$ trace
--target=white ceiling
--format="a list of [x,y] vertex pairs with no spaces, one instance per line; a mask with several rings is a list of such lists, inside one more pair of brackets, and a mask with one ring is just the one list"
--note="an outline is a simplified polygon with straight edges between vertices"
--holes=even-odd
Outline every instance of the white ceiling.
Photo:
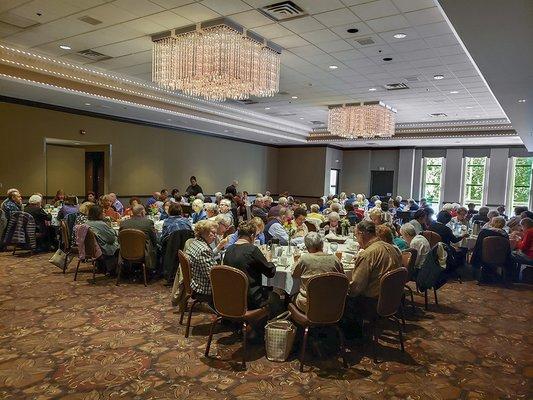
[[[280,90],[287,93],[264,99],[246,108],[313,126],[310,121],[327,121],[327,105],[348,102],[381,100],[397,109],[397,122],[419,122],[432,120],[431,113],[447,113],[445,120],[501,118],[506,116],[490,89],[433,0],[293,0],[310,15],[292,21],[275,23],[255,9],[280,0],[113,0],[1,0],[0,5],[0,40],[50,55],[147,80],[151,78],[151,34],[220,16],[226,16],[283,47]],[[92,62],[75,53],[86,49],[92,49],[114,58],[105,61]],[[408,78],[410,90],[386,91],[383,84],[401,82]],[[375,41],[374,45],[362,46],[354,40],[368,37]],[[102,22],[94,26],[78,19],[86,15]],[[408,36],[403,39],[394,39],[393,35],[400,32]],[[71,45],[72,50],[61,50],[59,44]],[[357,34],[347,33],[347,28],[358,28]],[[433,80],[435,74],[445,75],[443,80]],[[383,57],[393,57],[393,62],[382,61]],[[338,69],[330,70],[329,65],[336,65]]]

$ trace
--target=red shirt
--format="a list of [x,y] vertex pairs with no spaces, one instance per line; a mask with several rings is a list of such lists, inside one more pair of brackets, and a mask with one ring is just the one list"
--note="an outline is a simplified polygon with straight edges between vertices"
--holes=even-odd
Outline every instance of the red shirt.
[[517,244],[517,248],[522,251],[525,255],[531,258],[533,258],[533,228],[529,228],[525,233],[521,241]]

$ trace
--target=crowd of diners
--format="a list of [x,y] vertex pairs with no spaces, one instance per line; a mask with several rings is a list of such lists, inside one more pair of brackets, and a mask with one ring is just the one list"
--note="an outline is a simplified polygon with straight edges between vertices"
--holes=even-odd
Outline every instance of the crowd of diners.
[[[481,255],[483,238],[497,235],[509,240],[511,250],[508,255],[507,275],[516,279],[519,264],[533,264],[533,213],[525,207],[516,207],[510,219],[506,214],[504,205],[492,211],[485,207],[476,209],[475,205],[444,204],[437,214],[425,201],[404,200],[399,196],[383,201],[376,195],[368,199],[362,194],[326,196],[309,206],[285,193],[274,200],[269,192],[257,193],[251,202],[246,191],[238,191],[238,180],[212,197],[204,194],[194,175],[184,194],[177,189],[157,191],[143,204],[139,198],[131,198],[127,205],[122,204],[114,192],[98,197],[90,192],[80,205],[76,198],[59,190],[52,203],[58,210],[57,218],[71,223],[72,241],[78,226],[87,225],[95,235],[103,254],[99,267],[112,276],[115,272],[119,250],[116,230],[136,229],[145,233],[151,261],[149,267],[160,275],[158,249],[174,231],[188,231],[195,236],[186,243],[185,250],[191,265],[191,286],[196,292],[207,295],[211,293],[209,274],[211,267],[221,263],[243,270],[249,278],[248,306],[252,309],[269,304],[274,315],[282,310],[283,303],[271,287],[263,286],[262,276],[273,277],[277,270],[267,252],[262,252],[257,245],[275,242],[281,245],[299,244],[307,249],[292,267],[293,277],[301,279],[301,289],[293,301],[302,311],[306,311],[306,284],[311,277],[320,273],[344,270],[337,257],[324,251],[324,238],[330,234],[353,235],[362,250],[356,255],[347,304],[347,315],[358,315],[353,310],[377,299],[379,282],[384,273],[402,265],[401,250],[417,249],[415,268],[420,268],[431,250],[429,242],[421,233],[427,230],[439,233],[452,271],[467,263],[466,248],[459,245],[475,224],[480,227],[470,261],[479,283],[491,282],[496,278],[495,271],[483,264]],[[36,192],[23,207],[21,191],[11,188],[1,206],[2,232],[13,214],[22,210],[33,218],[41,251],[53,251],[58,244],[50,222],[52,217],[43,203],[43,196]],[[148,215],[157,215],[163,222],[161,232],[157,234],[153,219]],[[184,215],[185,204],[191,209],[190,215]],[[353,322],[345,319],[345,325]]]

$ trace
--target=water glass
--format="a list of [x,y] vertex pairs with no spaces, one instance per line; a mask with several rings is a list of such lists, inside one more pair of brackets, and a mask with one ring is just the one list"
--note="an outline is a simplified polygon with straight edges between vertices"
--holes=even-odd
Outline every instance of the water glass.
[[335,253],[337,251],[338,247],[338,243],[334,242],[331,242],[330,245],[330,249],[332,253]]

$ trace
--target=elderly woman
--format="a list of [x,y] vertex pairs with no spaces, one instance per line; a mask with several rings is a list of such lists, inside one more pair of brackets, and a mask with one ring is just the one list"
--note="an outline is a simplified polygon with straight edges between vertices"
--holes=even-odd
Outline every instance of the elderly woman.
[[269,303],[269,298],[272,291],[271,287],[262,286],[262,277],[272,278],[275,274],[276,269],[275,265],[267,260],[259,248],[254,245],[257,232],[257,226],[251,221],[244,221],[239,224],[238,231],[238,240],[228,248],[224,257],[224,264],[238,269],[244,272],[248,277],[249,284],[248,289],[248,309],[257,309],[263,307]]
[[313,277],[320,274],[330,272],[338,272],[343,273],[343,268],[341,263],[337,257],[333,254],[327,254],[323,252],[323,239],[321,235],[315,232],[310,232],[304,237],[304,243],[309,253],[303,253],[297,262],[292,266],[292,274],[293,278],[300,278],[301,280],[299,292],[294,302],[297,307],[303,312],[307,312],[307,285],[309,280]]
[[307,218],[310,219],[314,219],[318,220],[322,223],[325,219],[323,214],[320,213],[320,206],[317,204],[311,204],[310,209],[310,211],[312,212],[308,213]]
[[220,201],[219,208],[219,214],[222,215],[226,215],[231,221],[231,225],[234,225],[234,217],[231,211],[231,201],[228,199],[223,199]]
[[493,210],[488,212],[487,217],[489,220],[488,222],[483,225],[482,229],[490,228],[490,223],[494,217],[500,216],[499,212],[495,210]]
[[86,223],[94,234],[103,254],[103,258],[106,269],[108,273],[113,274],[116,269],[118,258],[119,245],[117,235],[114,229],[109,226],[104,220],[104,213],[103,208],[97,205],[94,205],[89,208],[88,215],[88,219]]
[[[428,240],[422,235],[417,235],[415,228],[412,224],[406,223],[400,227],[400,232],[401,236],[405,241],[407,243],[408,247],[417,251],[417,256],[415,264],[415,268],[418,269],[422,266],[427,256],[431,250],[430,244]],[[411,275],[415,271],[409,271]]]
[[95,205],[91,202],[85,202],[80,205],[75,221],[72,231],[72,235],[71,239],[74,244],[76,240],[76,231],[78,226],[86,223],[88,219],[87,215],[88,217],[89,208]]
[[191,207],[192,207],[193,212],[191,216],[192,220],[192,223],[195,224],[200,221],[203,220],[207,219],[207,215],[203,208],[205,206],[204,205],[203,201],[199,199],[195,199],[192,203]]
[[53,200],[52,201],[53,205],[56,207],[62,206],[66,196],[64,190],[60,189],[56,192],[56,194]]
[[452,219],[450,223],[454,225],[459,224],[464,226],[468,226],[468,218],[467,220],[468,210],[464,207],[458,207],[456,210],[456,214]]
[[121,217],[119,213],[112,207],[112,197],[108,195],[106,195],[102,197],[102,199],[101,203],[103,210],[104,216],[107,217],[113,221],[119,221]]
[[305,209],[301,208],[298,208],[294,211],[292,224],[296,231],[295,236],[296,237],[305,237],[308,233],[308,229],[306,223],[305,225],[306,216],[307,218],[307,213]]
[[216,219],[215,218],[218,214],[218,205],[215,203],[205,203],[204,205],[204,209],[206,213],[207,217],[207,219],[212,220]]
[[372,209],[371,209],[368,214],[370,220],[377,226],[378,226],[384,223],[384,214],[381,208],[376,207]]
[[473,215],[471,219],[472,224],[473,224],[478,221],[479,221],[483,224],[480,225],[484,225],[487,222],[489,222],[488,214],[489,212],[489,208],[487,207],[480,207],[480,208],[477,214]]
[[76,204],[76,197],[74,196],[67,196],[62,202],[62,206],[58,213],[57,218],[60,220],[64,219],[70,214],[77,213],[78,209],[78,207]]
[[47,225],[47,221],[51,221],[52,217],[50,214],[46,213],[42,207],[42,197],[39,195],[32,195],[29,199],[28,204],[23,210],[31,215],[35,221],[37,246],[39,251],[47,251],[50,249],[51,241],[53,234],[53,228]]
[[189,242],[186,253],[188,255],[191,269],[191,287],[194,292],[206,295],[211,295],[210,272],[211,268],[216,264],[215,258],[211,246],[215,240],[217,232],[217,226],[216,222],[207,220],[200,220],[195,226],[194,230],[195,234],[195,238]]
[[211,247],[215,256],[218,257],[220,253],[223,249],[227,248],[229,240],[229,236],[225,233],[232,227],[231,221],[227,215],[220,214],[215,217],[214,221],[217,225],[216,239],[211,243]]
[[341,227],[339,222],[340,220],[340,215],[336,212],[330,212],[327,217],[328,218],[327,222],[321,224],[321,228],[325,229],[326,234],[330,233],[339,234],[341,233]]

